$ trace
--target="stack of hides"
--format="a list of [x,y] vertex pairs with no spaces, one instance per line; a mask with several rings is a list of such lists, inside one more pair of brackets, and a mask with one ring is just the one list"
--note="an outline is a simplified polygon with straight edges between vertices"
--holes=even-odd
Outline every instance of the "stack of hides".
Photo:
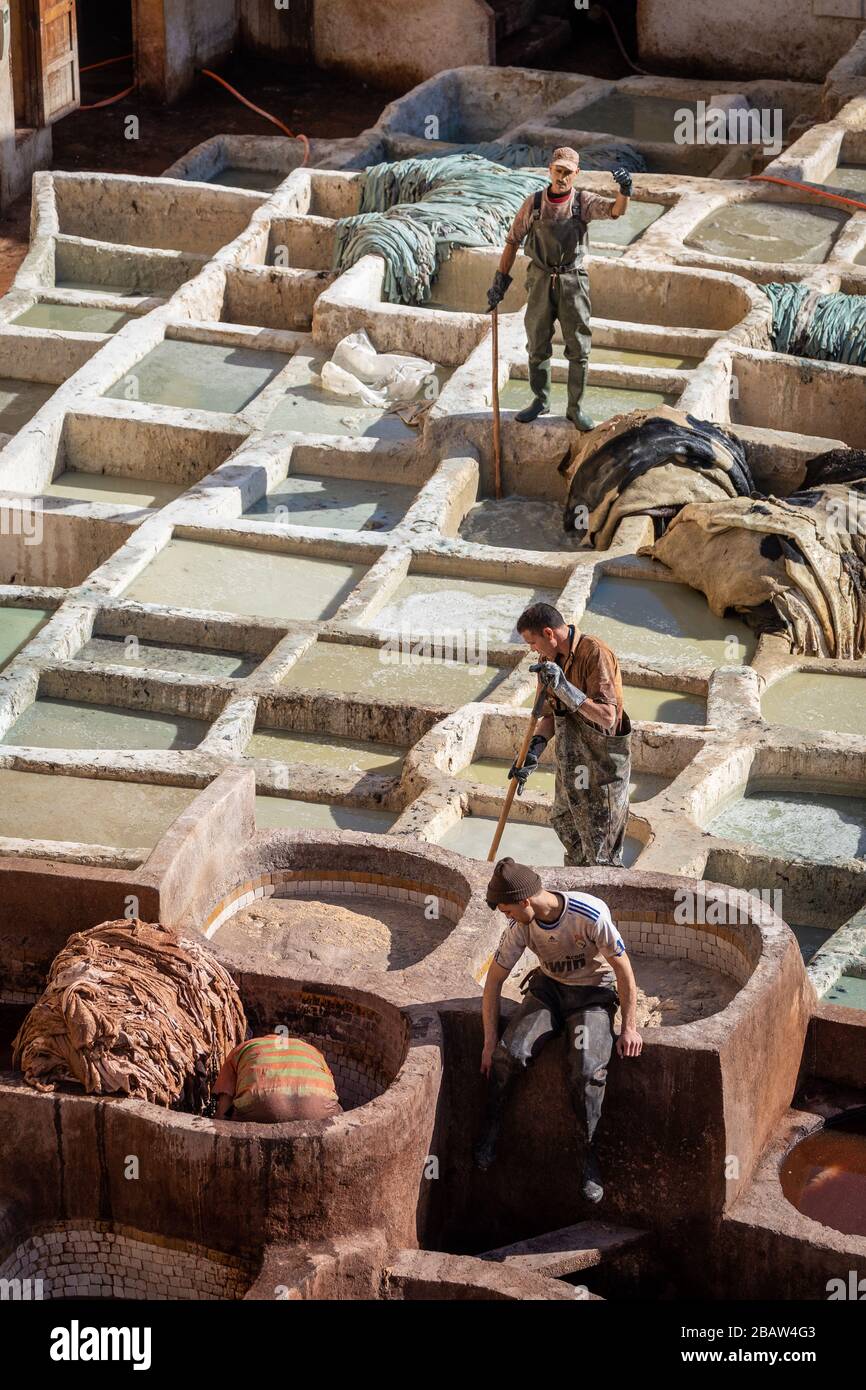
[[64,1082],[78,1083],[91,1094],[116,1094],[196,1111],[204,1110],[220,1066],[228,1052],[245,1037],[246,1021],[236,984],[211,953],[196,941],[183,939],[162,925],[125,920],[105,923],[72,936],[52,964],[43,995],[25,1019],[13,1044],[13,1063],[22,1070],[27,1083],[45,1092]]
[[563,520],[565,530],[603,550],[609,546],[619,522],[626,517],[641,514],[653,516],[657,537],[679,510],[688,503],[720,501],[753,494],[754,486],[741,443],[718,426],[664,406],[652,411],[635,411],[615,417],[582,436],[561,471],[572,478]]
[[458,154],[430,159],[415,158],[373,166],[366,171],[359,214],[336,221],[334,265],[341,273],[369,254],[381,255],[385,262],[383,294],[386,301],[423,304],[430,298],[432,281],[455,245],[500,247],[524,198],[547,185],[547,177],[532,171],[508,169],[472,154]]
[[688,505],[673,519],[664,535],[646,552],[669,567],[677,579],[703,591],[713,612],[721,616],[729,607],[754,621],[761,609],[787,637],[794,653],[854,660],[866,656],[866,451],[836,450],[812,460],[806,467],[806,487],[784,499],[736,497],[726,501]]

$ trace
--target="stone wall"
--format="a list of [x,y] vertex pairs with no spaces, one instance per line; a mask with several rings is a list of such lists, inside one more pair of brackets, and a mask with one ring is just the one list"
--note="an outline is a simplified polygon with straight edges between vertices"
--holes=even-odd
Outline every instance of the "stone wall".
[[821,81],[834,63],[845,54],[857,38],[863,24],[860,5],[830,0],[772,0],[759,6],[746,0],[720,7],[711,0],[691,0],[687,6],[679,0],[637,0],[638,59],[667,72],[682,72],[686,75],[772,76],[805,81]]
[[315,63],[324,68],[336,68],[383,87],[406,88],[450,67],[477,64],[492,64],[495,60],[494,15],[484,0],[402,0],[399,11],[399,42],[395,42],[395,15],[393,0],[366,0],[362,6],[354,0],[329,0],[315,5],[313,27]]
[[16,15],[12,13],[17,0],[0,0],[0,26],[4,26],[4,11],[8,17],[5,23],[5,51],[0,61],[0,213],[26,189],[33,170],[50,165],[52,150],[51,127],[24,132],[20,127],[16,139],[16,120],[12,73],[12,46],[16,41]]
[[266,4],[260,0],[240,0],[240,35],[242,46],[249,51],[295,63],[311,60],[312,18],[315,0],[294,0],[280,8],[270,0]]
[[222,1300],[243,1298],[252,1275],[243,1264],[216,1251],[131,1232],[100,1222],[86,1227],[67,1222],[24,1238],[0,1264],[0,1280],[22,1280],[21,1296],[31,1299],[76,1298]]
[[169,103],[175,101],[194,83],[197,69],[215,64],[228,55],[237,40],[238,20],[236,0],[209,0],[206,5],[193,0],[137,0],[134,10],[137,79],[140,88],[148,96]]

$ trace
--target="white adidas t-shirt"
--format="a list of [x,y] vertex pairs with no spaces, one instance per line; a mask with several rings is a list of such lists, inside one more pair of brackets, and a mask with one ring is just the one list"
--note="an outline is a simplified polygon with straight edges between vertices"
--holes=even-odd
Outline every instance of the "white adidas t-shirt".
[[589,894],[558,892],[564,906],[560,916],[550,923],[542,924],[535,920],[526,925],[515,922],[506,929],[493,959],[510,973],[526,949],[537,955],[543,973],[564,984],[613,988],[616,980],[608,960],[623,955],[626,949],[605,902]]

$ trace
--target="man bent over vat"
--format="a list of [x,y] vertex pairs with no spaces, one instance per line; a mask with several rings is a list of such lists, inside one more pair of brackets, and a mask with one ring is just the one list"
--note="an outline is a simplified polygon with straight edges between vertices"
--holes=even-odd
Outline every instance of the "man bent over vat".
[[332,1074],[323,1055],[311,1044],[285,1034],[272,1033],[250,1038],[233,1049],[223,1063],[214,1090],[218,1098],[216,1117],[256,1123],[278,1123],[295,1120],[322,1120],[342,1113]]

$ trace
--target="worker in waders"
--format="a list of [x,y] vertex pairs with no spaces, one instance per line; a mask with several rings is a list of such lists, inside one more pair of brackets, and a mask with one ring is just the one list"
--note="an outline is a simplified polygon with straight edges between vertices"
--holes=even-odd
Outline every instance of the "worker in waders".
[[617,658],[608,645],[568,624],[556,608],[544,602],[529,606],[517,620],[517,631],[540,660],[530,668],[547,692],[544,712],[521,768],[512,767],[508,776],[517,780],[520,795],[551,737],[555,737],[556,770],[554,802],[551,822],[565,849],[565,866],[621,865],[629,807],[631,722],[623,707],[622,682]]
[[522,243],[529,259],[525,323],[529,364],[529,383],[534,398],[515,418],[521,423],[530,422],[550,409],[552,343],[555,323],[559,321],[565,343],[565,355],[568,361],[567,419],[583,432],[594,428],[594,422],[580,406],[585,387],[591,343],[589,278],[583,263],[588,243],[588,223],[595,219],[620,218],[627,210],[632,189],[631,175],[623,168],[612,173],[620,191],[615,201],[573,188],[579,169],[579,156],[574,149],[562,147],[555,149],[549,169],[550,185],[525,199],[510,229],[493,284],[487,295],[491,310],[498,307],[512,281],[509,273]]
[[[643,1043],[636,1026],[637,987],[626,949],[605,902],[583,891],[545,889],[535,869],[506,858],[497,863],[487,889],[488,907],[502,912],[508,923],[487,973],[482,1006],[484,1032],[481,1071],[489,1080],[484,1131],[475,1151],[475,1165],[484,1172],[494,1161],[506,1103],[517,1079],[551,1038],[564,1031],[567,1035],[567,1082],[583,1157],[581,1189],[584,1199],[597,1204],[603,1198],[603,1185],[594,1143],[605,1094],[608,1066],[614,1046],[614,1016],[621,1001],[622,1023],[615,1050],[622,1059],[639,1057]],[[522,981],[523,1002],[499,1038],[500,999],[504,983],[527,949],[535,954],[540,964]]]

